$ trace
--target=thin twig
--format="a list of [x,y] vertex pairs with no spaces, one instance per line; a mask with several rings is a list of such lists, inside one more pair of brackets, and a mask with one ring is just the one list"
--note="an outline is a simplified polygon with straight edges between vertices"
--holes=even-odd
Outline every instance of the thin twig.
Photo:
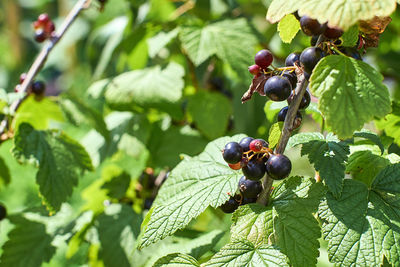
[[[32,82],[35,76],[37,75],[44,65],[46,61],[48,56],[55,46],[75,20],[81,11],[87,7],[90,0],[78,0],[78,1],[68,15],[59,29],[56,34],[52,36],[50,40],[46,43],[28,71],[25,79],[20,87],[19,92],[27,93],[28,89]],[[1,121],[0,126],[0,136],[4,134],[8,126],[9,121],[8,116]],[[10,105],[10,109],[11,113],[15,112],[26,97],[16,100]]]

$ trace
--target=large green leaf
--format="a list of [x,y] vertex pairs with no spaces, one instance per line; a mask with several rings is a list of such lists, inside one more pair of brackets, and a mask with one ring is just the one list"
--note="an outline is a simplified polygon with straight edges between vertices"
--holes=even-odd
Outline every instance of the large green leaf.
[[158,260],[157,261],[153,266],[154,267],[166,267],[164,266],[171,267],[200,267],[200,265],[197,261],[196,259],[189,255],[178,253],[174,253],[163,257]]
[[190,221],[201,213],[209,206],[216,208],[221,205],[229,199],[228,193],[234,194],[237,188],[237,184],[242,174],[241,172],[230,169],[222,157],[221,151],[226,144],[231,141],[238,141],[245,136],[237,135],[231,138],[227,137],[220,138],[207,145],[204,152],[197,156],[192,158],[186,157],[170,174],[168,178],[161,188],[155,201],[152,211],[149,212],[143,225],[143,235],[139,247],[144,247],[149,245],[172,234],[176,231],[185,227]]
[[392,113],[391,113],[387,115],[382,119],[377,121],[375,121],[376,126],[381,130],[384,130],[387,135],[393,138],[394,138],[394,142],[400,145],[400,103],[394,102],[392,104]]
[[285,15],[298,11],[300,15],[306,14],[314,18],[317,18],[320,22],[324,22],[328,21],[328,25],[332,27],[335,26],[345,30],[355,24],[360,20],[367,20],[371,19],[375,16],[388,16],[396,9],[396,0],[383,0],[379,1],[369,0],[300,0],[288,0],[286,1],[274,0],[269,7],[267,15],[267,19],[271,22],[274,23],[282,19]]
[[390,101],[388,89],[382,82],[383,76],[368,64],[364,62],[345,56],[334,55],[323,58],[315,68],[311,77],[311,90],[314,95],[319,98],[319,108],[326,119],[326,122],[340,138],[350,138],[355,130],[360,130],[364,124],[375,118],[381,118],[391,111]]
[[210,139],[214,139],[223,135],[227,129],[229,118],[232,112],[232,107],[230,101],[226,97],[219,93],[210,93],[202,91],[190,97],[187,107],[187,111],[191,116],[198,129],[204,133],[204,135]]
[[107,103],[117,110],[132,110],[134,106],[162,108],[167,108],[172,104],[176,104],[181,97],[184,84],[183,78],[184,74],[184,70],[182,66],[173,62],[164,68],[159,66],[123,73],[116,77],[108,84],[105,96]]
[[15,224],[15,228],[8,233],[8,240],[2,247],[3,252],[0,259],[0,267],[7,267],[11,266],[16,267],[38,267],[43,265],[41,264],[50,260],[55,252],[55,248],[51,243],[53,238],[46,231],[45,225],[39,222],[31,221],[19,216],[10,216],[9,218],[12,223]]
[[61,205],[72,193],[73,187],[77,185],[79,175],[84,171],[93,169],[89,155],[81,145],[61,132],[57,131],[37,131],[30,124],[23,123],[20,126],[14,140],[15,144],[12,153],[17,160],[22,163],[30,163],[40,168],[36,177],[36,181],[39,186],[40,195],[50,212],[54,212],[59,210]]
[[251,267],[262,266],[274,266],[278,267],[283,266],[288,266],[286,256],[279,251],[279,249],[273,246],[263,245],[256,246],[252,243],[248,241],[244,240],[237,240],[239,241],[234,241],[226,245],[216,254],[207,262],[203,265],[206,267],[226,267],[247,266]]
[[243,17],[239,19],[219,21],[208,25],[204,27],[196,26],[186,26],[182,27],[179,36],[183,47],[194,64],[198,66],[213,55],[215,55],[228,64],[242,75],[245,75],[247,71],[247,67],[252,64],[252,59],[254,56],[254,49],[257,44],[257,39],[253,33],[251,28],[248,23]]

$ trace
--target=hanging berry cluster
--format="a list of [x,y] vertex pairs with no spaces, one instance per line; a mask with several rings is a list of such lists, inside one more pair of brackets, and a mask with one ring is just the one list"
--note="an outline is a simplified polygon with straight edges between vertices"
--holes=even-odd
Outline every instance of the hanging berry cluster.
[[51,20],[48,14],[44,13],[44,14],[39,15],[38,19],[33,23],[33,28],[34,26],[35,33],[34,37],[37,42],[41,43],[48,39],[53,35],[55,30],[55,26],[53,22]]
[[240,179],[238,187],[239,193],[232,197],[224,204],[220,207],[224,212],[229,213],[233,212],[238,206],[256,202],[258,195],[262,190],[262,186],[260,179],[267,173],[273,180],[280,180],[285,178],[290,174],[291,168],[291,162],[286,156],[279,154],[274,154],[265,140],[261,139],[255,139],[251,137],[244,137],[239,143],[235,142],[231,142],[225,145],[222,155],[224,159],[232,169],[237,170],[242,169],[244,176]]

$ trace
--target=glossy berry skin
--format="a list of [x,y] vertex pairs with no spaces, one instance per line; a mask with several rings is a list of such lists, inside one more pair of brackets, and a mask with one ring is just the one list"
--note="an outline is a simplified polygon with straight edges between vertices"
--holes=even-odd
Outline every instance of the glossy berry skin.
[[285,65],[288,66],[294,66],[295,62],[298,62],[300,58],[300,53],[295,52],[290,54],[289,54],[286,59],[285,61]]
[[220,206],[221,210],[225,213],[232,213],[239,207],[239,203],[232,197],[230,197],[230,199],[222,205]]
[[34,93],[36,95],[43,95],[45,91],[46,87],[44,82],[40,81],[36,81],[32,83],[31,87],[32,93]]
[[[277,118],[277,121],[284,122],[285,119],[288,111],[289,106],[287,106],[283,108],[279,111]],[[293,129],[295,129],[299,127],[301,125],[302,117],[301,113],[298,111],[297,111],[293,127]]]
[[320,60],[324,57],[324,53],[322,49],[318,47],[310,47],[308,48],[307,48],[301,53],[300,58],[300,62],[303,66],[305,70],[307,73],[311,73],[314,68]]
[[243,175],[239,181],[238,187],[243,197],[250,198],[257,198],[258,194],[262,191],[262,185],[260,181],[256,181],[248,179],[244,176]]
[[246,166],[242,168],[243,173],[246,177],[247,179],[254,180],[259,180],[264,176],[265,172],[266,171],[264,162],[261,160],[250,160]]
[[318,35],[323,34],[326,28],[326,24],[321,24],[315,19],[313,19],[307,16],[304,16],[300,18],[300,25],[302,30],[305,34],[309,36]]
[[[308,107],[311,101],[311,96],[308,90],[306,90],[303,96],[299,106],[299,109],[304,109]],[[293,99],[293,92],[287,100],[288,104],[290,105]]]
[[7,211],[4,205],[0,204],[0,221],[4,219],[4,217],[5,219],[7,215]]
[[42,29],[39,29],[35,31],[35,35],[34,37],[35,41],[39,42],[40,43],[44,42],[47,38],[47,36],[46,32]]
[[251,137],[246,137],[242,139],[239,143],[239,144],[242,148],[243,152],[249,151],[250,149],[249,144],[250,146],[250,143],[255,139]]
[[324,36],[329,39],[337,39],[342,36],[344,32],[343,31],[343,30],[336,28],[331,28],[327,27],[324,33]]
[[243,197],[241,204],[242,205],[250,204],[252,203],[256,203],[257,199],[258,198],[251,198]]
[[269,98],[273,101],[283,101],[287,99],[290,95],[292,88],[290,81],[287,78],[279,76],[273,76],[267,80],[264,86],[264,92],[268,98]]
[[46,13],[42,13],[44,14],[40,14],[37,20],[39,24],[43,25],[47,24],[50,20],[49,15]]
[[268,147],[268,143],[265,140],[261,139],[253,139],[249,144],[249,149],[253,151],[253,152],[257,152],[261,151],[263,147],[267,148]]
[[288,79],[292,87],[293,90],[296,87],[297,83],[297,77],[295,72],[293,70],[292,72],[287,70],[282,73],[282,77],[284,77]]
[[261,70],[260,66],[256,65],[252,65],[248,67],[249,72],[253,75],[257,75],[259,74]]
[[255,64],[259,66],[260,68],[265,69],[269,67],[267,66],[270,66],[273,60],[273,58],[272,54],[269,50],[263,49],[264,50],[260,50],[255,56]]
[[271,155],[266,164],[266,169],[269,176],[275,180],[280,180],[285,178],[290,174],[291,170],[292,167],[291,162],[285,155],[279,154],[275,154],[277,155]]
[[223,151],[223,157],[226,162],[231,164],[235,164],[241,161],[243,151],[240,145],[236,142],[231,142],[227,144],[226,145]]

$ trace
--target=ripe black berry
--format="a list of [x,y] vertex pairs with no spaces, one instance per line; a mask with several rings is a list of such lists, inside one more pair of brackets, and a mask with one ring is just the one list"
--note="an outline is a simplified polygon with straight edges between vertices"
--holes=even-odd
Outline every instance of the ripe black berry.
[[220,207],[224,213],[232,213],[238,208],[239,204],[233,197],[230,197],[230,199],[222,205]]
[[248,179],[244,176],[243,175],[239,181],[238,187],[243,197],[250,198],[257,198],[258,194],[262,191],[262,185],[260,181],[256,181]]
[[272,63],[273,59],[272,53],[268,50],[264,49],[260,51],[255,55],[255,64],[259,66],[263,69],[266,69]]
[[336,28],[331,28],[327,27],[324,33],[324,36],[329,39],[337,39],[343,35],[343,30]]
[[290,81],[287,78],[279,76],[273,76],[267,80],[264,86],[264,93],[265,93],[267,97],[274,101],[283,101],[287,99],[290,95],[292,88]]
[[239,143],[239,144],[242,148],[243,152],[249,151],[250,149],[249,144],[250,146],[250,143],[255,139],[251,137],[246,137],[242,139]]
[[282,77],[284,77],[288,79],[292,87],[292,89],[296,87],[297,83],[297,77],[295,72],[293,71],[289,71],[287,70],[282,73]]
[[242,168],[243,173],[246,177],[247,179],[254,180],[259,180],[264,176],[265,172],[266,171],[264,162],[261,160],[250,160],[246,166]]
[[[283,122],[285,120],[288,110],[288,106],[287,106],[283,108],[279,111],[277,118],[277,120]],[[296,129],[301,125],[302,117],[301,113],[298,111],[297,111],[295,119],[293,125],[293,129]]]
[[304,71],[304,76],[307,81],[309,81],[311,75],[309,73],[305,72]]
[[47,35],[45,31],[42,29],[38,29],[35,31],[35,35],[34,38],[37,42],[41,43],[45,41],[47,39]]
[[266,164],[266,169],[269,176],[276,180],[280,180],[285,178],[290,174],[291,170],[291,161],[285,155],[279,154],[275,154],[277,155],[271,155],[268,160]]
[[304,16],[300,18],[300,25],[302,30],[305,34],[309,36],[318,35],[324,33],[324,32],[326,28],[326,24],[321,24],[315,19],[313,19],[307,16]]
[[239,162],[242,158],[242,155],[243,151],[240,145],[236,142],[231,142],[227,144],[226,145],[223,151],[223,157],[226,162],[231,164],[235,164]]
[[[304,109],[308,107],[311,101],[311,96],[308,90],[306,90],[303,96],[299,106],[299,109]],[[294,96],[292,91],[292,93],[287,100],[288,104],[290,105],[292,101]]]
[[249,149],[255,152],[257,152],[261,151],[263,147],[267,148],[268,147],[268,143],[265,140],[261,139],[253,139],[249,144]]
[[301,53],[300,58],[300,62],[304,67],[304,68],[307,73],[311,73],[314,68],[324,55],[324,53],[322,49],[318,47],[311,47],[307,48]]
[[285,65],[288,66],[294,66],[295,62],[298,62],[300,57],[300,53],[295,52],[290,54],[289,54],[286,59],[285,61]]
[[46,87],[44,82],[40,81],[36,81],[32,83],[31,88],[32,92],[36,95],[40,95],[40,96],[44,94]]
[[5,206],[1,204],[0,205],[0,221],[4,219],[4,217],[5,219],[7,215],[7,211]]

